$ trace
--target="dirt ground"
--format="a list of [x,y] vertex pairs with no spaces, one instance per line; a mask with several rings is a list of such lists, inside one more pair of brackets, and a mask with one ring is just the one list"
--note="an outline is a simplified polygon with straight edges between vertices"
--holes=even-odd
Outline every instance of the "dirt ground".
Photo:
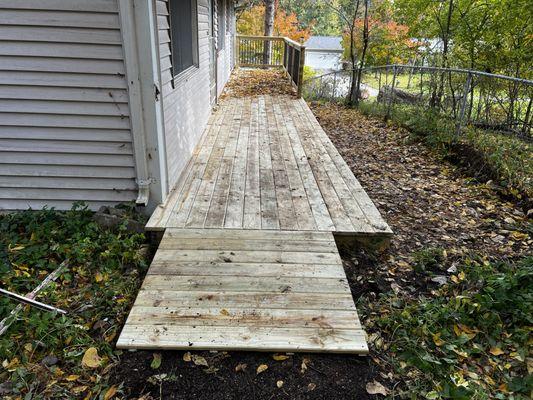
[[[491,258],[515,258],[528,252],[532,242],[518,236],[513,226],[526,218],[523,211],[498,197],[492,183],[474,181],[454,166],[436,157],[422,145],[411,140],[408,133],[339,106],[313,104],[312,108],[327,132],[395,233],[389,248],[377,256],[356,247],[342,253],[348,279],[356,302],[364,295],[367,300],[392,290],[403,290],[413,294],[429,290],[437,284],[427,279],[415,279],[411,268],[413,252],[426,247],[443,247],[449,255],[449,263],[466,252],[475,251]],[[161,352],[161,366],[153,365],[154,356],[152,351],[123,352],[114,373],[113,383],[121,385],[128,398],[137,399],[357,399],[383,398],[368,393],[367,385],[375,381],[381,383],[393,395],[395,386],[401,383],[401,377],[391,375],[382,353],[370,342],[371,354],[367,357],[347,355],[295,354],[279,361],[269,353],[221,353],[195,352],[191,361],[186,352]],[[372,333],[372,312],[361,315],[368,332]],[[238,95],[247,95],[247,88],[238,87]],[[260,80],[256,79],[252,90],[256,95]],[[264,364],[269,368],[258,374],[258,367]],[[364,304],[358,303],[358,309],[368,309]]]

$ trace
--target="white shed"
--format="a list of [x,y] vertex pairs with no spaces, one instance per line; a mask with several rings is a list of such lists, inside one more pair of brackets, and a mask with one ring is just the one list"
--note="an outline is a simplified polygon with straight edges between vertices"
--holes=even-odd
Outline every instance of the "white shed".
[[206,125],[212,107],[230,75],[233,65],[235,18],[233,0],[0,0],[0,210],[52,207],[68,210],[74,201],[86,201],[91,208],[133,200],[147,205],[147,213],[164,200],[187,163]]

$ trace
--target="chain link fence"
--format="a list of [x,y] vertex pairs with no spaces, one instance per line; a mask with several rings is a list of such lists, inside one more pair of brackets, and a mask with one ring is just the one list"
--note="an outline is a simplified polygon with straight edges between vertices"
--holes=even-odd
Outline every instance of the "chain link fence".
[[[532,117],[533,81],[471,70],[401,65],[388,65],[363,68],[360,101],[376,103],[382,108],[387,118],[396,107],[409,107],[425,111],[430,110],[438,113],[455,125],[455,133],[459,134],[465,125],[512,135],[532,141]],[[337,101],[347,100],[351,86],[352,70],[341,70],[313,77],[304,82],[303,95],[310,100],[315,99]]]

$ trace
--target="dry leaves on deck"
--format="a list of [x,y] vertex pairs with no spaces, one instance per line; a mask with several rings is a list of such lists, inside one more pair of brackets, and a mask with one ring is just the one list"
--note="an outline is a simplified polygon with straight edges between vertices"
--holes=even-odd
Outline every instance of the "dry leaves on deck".
[[237,69],[233,74],[233,78],[228,83],[221,98],[230,97],[241,97],[265,95],[294,95],[295,91],[282,71],[277,69]]

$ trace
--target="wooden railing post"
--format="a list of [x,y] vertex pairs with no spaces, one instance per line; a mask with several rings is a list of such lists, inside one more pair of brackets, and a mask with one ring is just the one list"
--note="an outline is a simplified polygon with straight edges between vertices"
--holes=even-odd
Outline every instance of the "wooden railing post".
[[302,97],[303,81],[304,70],[305,62],[305,47],[303,44],[300,49],[299,67],[298,72],[298,80],[297,93],[297,97],[300,98]]

